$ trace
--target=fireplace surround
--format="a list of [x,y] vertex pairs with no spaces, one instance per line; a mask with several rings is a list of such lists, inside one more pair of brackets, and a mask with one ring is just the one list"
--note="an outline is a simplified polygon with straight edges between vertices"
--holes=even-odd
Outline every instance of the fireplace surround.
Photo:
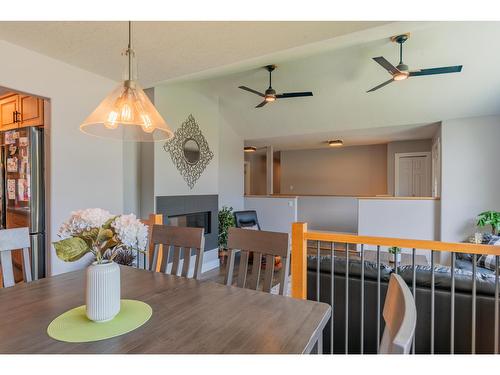
[[205,251],[216,249],[218,246],[218,195],[181,195],[179,196],[160,196],[156,197],[156,213],[163,214],[163,222],[167,225],[187,226],[196,227],[203,227],[205,235]]

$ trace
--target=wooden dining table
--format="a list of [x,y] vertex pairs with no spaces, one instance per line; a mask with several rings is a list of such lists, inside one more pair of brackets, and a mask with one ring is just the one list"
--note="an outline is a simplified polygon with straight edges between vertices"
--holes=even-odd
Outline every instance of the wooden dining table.
[[123,335],[95,342],[81,343],[70,343],[58,341],[48,336],[47,327],[54,318],[71,309],[84,304],[85,270],[71,272],[0,290],[0,354],[13,353],[32,353],[43,354],[56,353],[93,354],[97,353],[120,354],[135,353],[176,354],[221,354],[225,353],[246,354],[257,353],[294,354],[311,352],[318,342],[320,352],[322,332],[330,317],[330,306],[323,303],[270,294],[253,290],[222,285],[209,281],[201,281],[121,266],[121,298],[139,300],[151,305],[153,312],[151,319],[138,329]]

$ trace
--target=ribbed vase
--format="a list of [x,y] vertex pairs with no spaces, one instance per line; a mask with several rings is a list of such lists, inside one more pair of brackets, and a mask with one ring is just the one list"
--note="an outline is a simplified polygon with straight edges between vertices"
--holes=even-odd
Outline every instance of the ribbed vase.
[[114,318],[120,312],[120,269],[118,265],[110,260],[99,264],[95,262],[87,268],[86,277],[86,314],[89,319],[96,322],[105,322]]

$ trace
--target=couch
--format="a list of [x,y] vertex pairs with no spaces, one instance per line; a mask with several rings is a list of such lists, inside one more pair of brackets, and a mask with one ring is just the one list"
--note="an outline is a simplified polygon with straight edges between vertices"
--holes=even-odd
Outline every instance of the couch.
[[[472,301],[472,259],[465,257],[456,260],[455,279],[455,353],[471,353]],[[476,303],[476,353],[494,353],[494,305],[495,277],[494,272],[477,266],[476,281],[477,294]],[[435,332],[434,353],[450,353],[451,272],[449,267],[435,266]],[[416,342],[416,353],[427,354],[431,351],[430,335],[431,329],[431,268],[427,266],[416,266],[416,292],[417,322],[415,338]],[[364,353],[376,353],[377,349],[376,318],[377,304],[377,263],[365,261],[364,304]],[[349,258],[349,300],[348,353],[360,353],[361,263],[358,258]],[[344,255],[335,254],[334,275],[334,353],[345,353],[345,271],[346,263]],[[331,260],[329,256],[320,258],[320,301],[331,304]],[[316,300],[316,271],[317,257],[308,255],[307,296],[309,300]],[[384,303],[390,274],[395,271],[391,266],[380,264],[381,280],[381,310]],[[411,288],[413,271],[411,266],[398,267],[398,272]],[[323,349],[325,353],[330,353],[330,321],[324,329]],[[381,315],[381,335],[384,328],[383,319]]]

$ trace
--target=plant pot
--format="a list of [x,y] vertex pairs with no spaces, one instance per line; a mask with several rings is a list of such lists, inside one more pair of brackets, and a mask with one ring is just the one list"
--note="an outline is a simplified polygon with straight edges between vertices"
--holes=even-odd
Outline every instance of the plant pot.
[[121,294],[120,287],[120,269],[118,265],[111,261],[105,261],[102,263],[95,262],[87,268],[86,277],[86,314],[89,319],[95,322],[104,322],[112,320],[120,311],[120,298]]
[[400,263],[401,261],[401,253],[397,253],[397,254],[390,253],[389,256],[389,260],[391,263],[395,263],[397,260],[397,263]]

